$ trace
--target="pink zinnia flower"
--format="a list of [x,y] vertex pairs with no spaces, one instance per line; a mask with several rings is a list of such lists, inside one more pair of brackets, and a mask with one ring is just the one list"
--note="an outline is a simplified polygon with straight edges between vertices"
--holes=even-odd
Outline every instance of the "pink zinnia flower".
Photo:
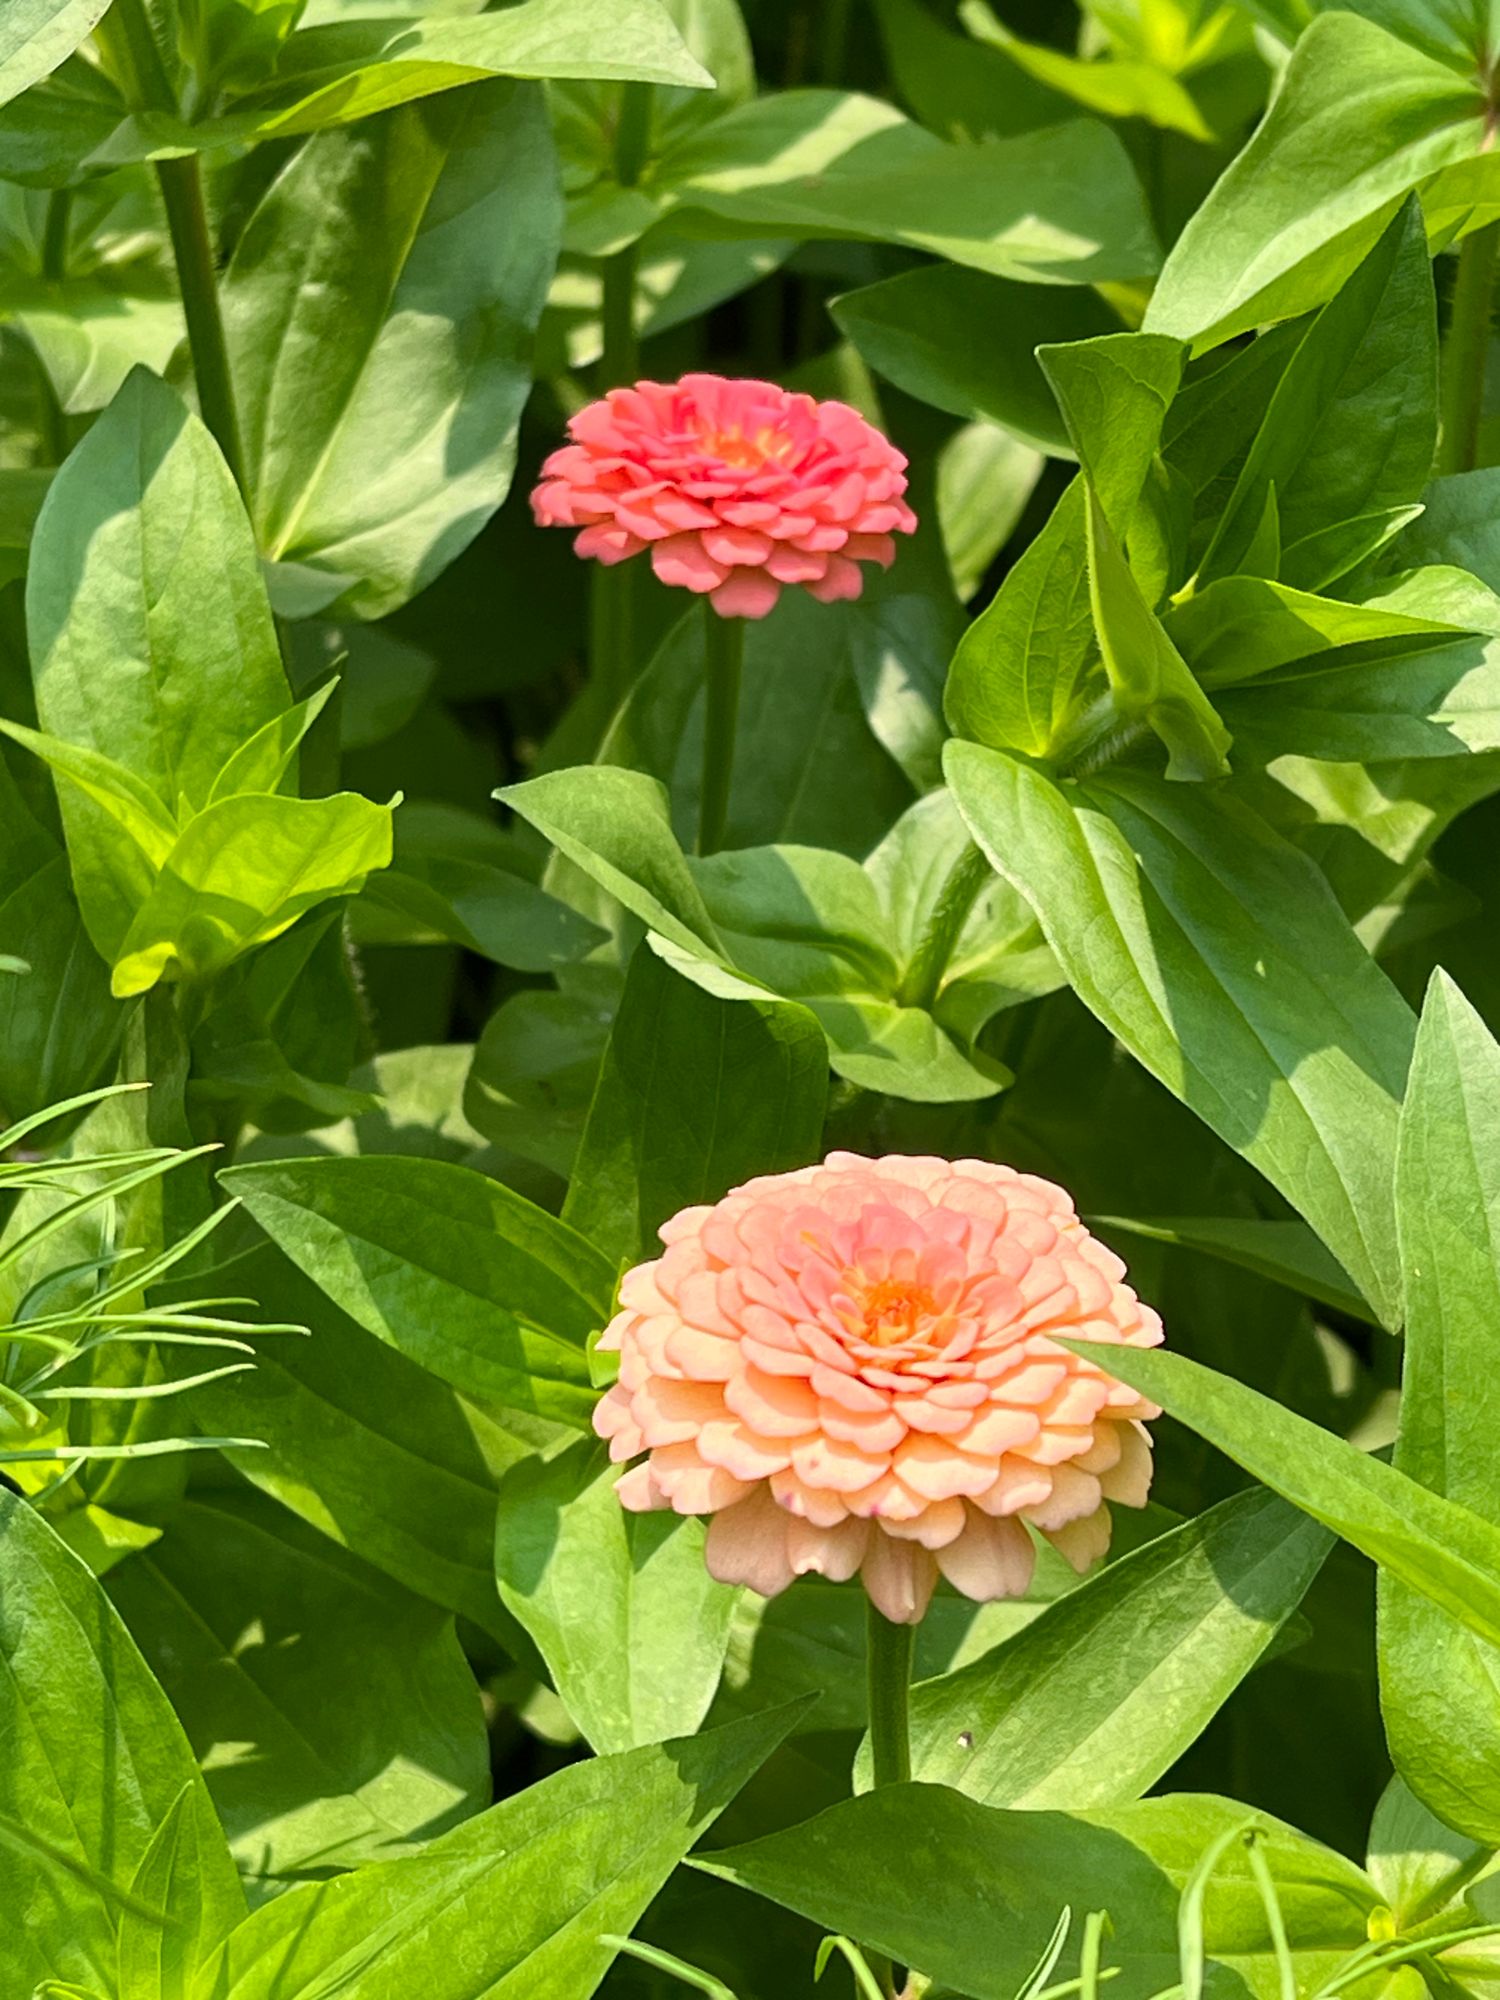
[[905,500],[907,459],[852,408],[838,401],[820,401],[767,382],[691,373],[672,385],[644,382],[611,391],[570,420],[570,442],[549,456],[531,502],[538,523],[578,528],[577,553],[613,565],[650,546],[654,571],[662,582],[709,595],[716,612],[725,617],[761,618],[773,608],[784,585],[800,585],[825,602],[857,597],[862,589],[861,561],[889,566],[895,555],[893,532],[912,532],[917,520]]
[[1054,1334],[1146,1347],[1162,1340],[1160,1322],[1125,1283],[1123,1263],[1082,1226],[1066,1193],[1046,1180],[982,1161],[832,1154],[824,1165],[752,1181],[713,1206],[686,1209],[661,1229],[666,1254],[626,1274],[619,1311],[599,1344],[621,1354],[620,1378],[598,1404],[593,1422],[617,1461],[648,1453],[617,1485],[625,1507],[711,1515],[706,1560],[716,1578],[773,1596],[809,1570],[839,1581],[858,1574],[886,1618],[911,1624],[923,1617],[939,1571],[963,1594],[982,1601],[1025,1593],[1034,1570],[1030,1522],[1081,1572],[1106,1551],[1112,1531],[1104,1500],[1143,1505],[1150,1481],[1149,1402],[1052,1340]]

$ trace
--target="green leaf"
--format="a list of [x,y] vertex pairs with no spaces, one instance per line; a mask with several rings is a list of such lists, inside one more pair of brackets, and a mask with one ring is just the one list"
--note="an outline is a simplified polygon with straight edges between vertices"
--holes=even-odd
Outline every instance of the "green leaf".
[[1472,573],[1492,590],[1500,591],[1500,469],[1500,465],[1433,479],[1422,494],[1423,513],[1404,529],[1395,551],[1399,567],[1449,564]]
[[[3,1952],[8,1980],[21,1991],[52,1975],[114,1993],[121,1910],[135,1906],[138,1883],[172,1924],[191,1922],[201,1937],[216,1943],[244,1914],[244,1901],[205,1787],[171,1707],[92,1575],[27,1504],[13,1493],[0,1492],[0,1652],[7,1669],[0,1687],[0,1724],[8,1749],[0,1768],[0,1818],[26,1829],[32,1845],[5,1843],[7,1896],[27,1912],[25,1924],[10,1925]],[[178,1869],[163,1872],[164,1848],[151,1849],[159,1830],[175,1819],[182,1857]]]
[[990,605],[965,631],[950,667],[944,700],[947,721],[956,734],[993,747],[1044,758],[1058,745],[1069,722],[1095,643],[1088,579],[1085,485],[1081,478],[1068,488],[1047,522],[1007,574]]
[[652,187],[669,208],[701,210],[736,229],[903,244],[997,276],[1032,282],[1079,284],[1146,277],[1157,268],[1159,254],[1142,193],[1120,142],[1106,127],[1084,119],[974,147],[948,146],[875,99],[852,93],[803,90],[777,93],[731,111],[665,155]]
[[1037,359],[1059,403],[1071,441],[1107,521],[1121,543],[1128,539],[1140,496],[1160,443],[1164,421],[1180,385],[1185,349],[1180,342],[1157,335],[1115,332],[1065,345],[1049,344],[1037,349]]
[[501,790],[494,795],[532,825],[561,853],[654,929],[692,954],[717,955],[718,941],[708,912],[671,828],[667,792],[660,783],[640,772],[605,766],[561,770]]
[[[39,721],[45,733],[114,760],[153,792],[170,818],[204,805],[223,766],[245,741],[287,709],[289,697],[251,532],[227,468],[206,429],[159,378],[137,369],[56,478],[38,520],[27,583],[27,615]],[[139,870],[99,805],[68,790],[62,802],[71,863],[85,923],[105,958],[117,959],[138,900]]]
[[1326,538],[1330,528],[1375,516],[1418,499],[1432,469],[1438,431],[1437,324],[1431,271],[1420,211],[1414,200],[1408,202],[1309,329],[1278,383],[1201,567],[1206,579],[1238,570],[1274,487],[1286,583],[1320,589],[1362,553],[1361,540],[1331,556]]
[[277,1504],[256,1494],[232,1491],[191,1499],[176,1509],[163,1540],[111,1574],[110,1594],[170,1697],[206,1776],[209,1791],[244,1876],[284,1877],[394,1857],[489,1803],[488,1752],[477,1690],[446,1615],[398,1590]]
[[341,1879],[292,1891],[259,1910],[235,1933],[196,1989],[192,2000],[315,2000],[356,1982],[361,2000],[406,2000],[417,1982],[429,2000],[518,2000],[548,1993],[589,2000],[616,1954],[602,1936],[629,1933],[679,1861],[794,1725],[797,1710],[781,1709],[689,1739],[574,1764],[428,1846],[419,1857],[377,1865]]
[[1371,1321],[1371,1309],[1350,1284],[1347,1274],[1302,1222],[1253,1218],[1166,1217],[1138,1218],[1107,1216],[1092,1219],[1104,1229],[1205,1253],[1293,1289],[1360,1320]]
[[281,1249],[355,1321],[458,1389],[511,1407],[587,1429],[596,1397],[589,1381],[585,1344],[610,1316],[615,1270],[581,1236],[511,1190],[466,1167],[432,1159],[369,1156],[294,1160],[231,1168],[221,1177]]
[[386,866],[391,854],[391,811],[351,792],[306,801],[253,793],[220,800],[188,821],[115,953],[112,992],[123,998],[145,991],[164,977],[204,978],[220,971],[255,946],[279,936],[308,911],[329,898],[357,893],[371,871]]
[[[1168,1411],[1276,1492],[1353,1544],[1386,1570],[1492,1645],[1500,1641],[1500,1528],[1464,1507],[1430,1492],[1410,1477],[1249,1388],[1177,1354],[1120,1352],[1117,1376]],[[1104,1352],[1098,1343],[1063,1341],[1094,1360]]]
[[912,1699],[913,1775],[998,1807],[1083,1809],[1124,1804],[1148,1791],[1187,1748],[1266,1650],[1307,1589],[1331,1546],[1331,1537],[1269,1494],[1242,1492],[1117,1561],[1053,1604],[998,1650],[914,1691]]
[[1124,773],[1061,789],[1040,773],[979,746],[953,744],[945,761],[959,807],[992,864],[1027,898],[1075,991],[1140,1062],[1275,1184],[1313,1226],[1387,1325],[1398,1324],[1400,1291],[1391,1196],[1396,1120],[1414,1029],[1410,1013],[1349,928],[1324,879],[1305,857],[1233,799]]
[[1271,320],[1292,317],[1328,300],[1369,251],[1410,190],[1435,171],[1480,152],[1484,104],[1478,89],[1448,67],[1425,57],[1369,21],[1339,11],[1316,19],[1300,40],[1267,117],[1185,228],[1162,270],[1146,319],[1150,329],[1192,341],[1200,351]]
[[222,1867],[223,1839],[217,1826],[206,1826],[198,1806],[197,1787],[186,1782],[141,1859],[131,1883],[132,1903],[121,1910],[118,1942],[118,1991],[155,2000],[187,2000],[198,1972],[224,1937],[228,1912],[205,1900],[205,1886]]
[[1075,289],[1061,296],[957,265],[936,264],[922,267],[836,298],[830,308],[836,324],[870,366],[901,389],[957,416],[989,419],[1054,457],[1072,457],[1073,448],[1035,351],[1042,340],[1083,341],[1117,328],[1117,318],[1095,292]]
[[509,997],[491,1016],[476,1046],[464,1091],[464,1109],[476,1129],[498,1145],[568,1177],[588,1115],[610,1026],[609,1007],[591,995],[532,989]]
[[1393,598],[1388,589],[1372,603],[1350,603],[1300,590],[1265,578],[1237,575],[1213,581],[1170,612],[1165,621],[1169,634],[1199,679],[1209,688],[1231,688],[1286,667],[1312,661],[1327,663],[1327,656],[1358,648],[1349,658],[1360,663],[1389,662],[1449,641],[1465,630],[1456,606],[1430,612],[1409,593]]
[[240,236],[223,288],[226,332],[236,386],[256,532],[266,557],[295,574],[300,603],[314,590],[324,606],[366,618],[382,617],[424,587],[468,544],[505,497],[513,469],[518,425],[530,386],[531,344],[555,263],[561,208],[541,89],[535,85],[492,80],[311,139],[272,184]]
[[674,973],[650,950],[635,951],[573,1170],[564,1218],[610,1256],[628,1263],[657,1253],[659,1226],[684,1207],[717,1200],[752,1176],[806,1166],[820,1154],[827,1091],[828,1051],[819,1023],[806,1009],[781,1002],[719,1000]]
[[[1500,1052],[1478,1016],[1441,971],[1433,979],[1420,1025],[1399,1133],[1396,1187],[1397,1227],[1407,1291],[1401,1425],[1393,1462],[1402,1473],[1493,1523],[1500,1523],[1500,1489],[1485,1433],[1500,1289]],[[1384,1577],[1380,1599],[1381,1698],[1393,1760],[1413,1792],[1445,1822],[1488,1847],[1500,1846],[1500,1790],[1493,1775],[1500,1750],[1500,1654],[1390,1577]]]
[[[693,1860],[696,1868],[770,1898],[979,2000],[1014,2000],[1051,1943],[1060,1911],[1109,1911],[1112,1992],[1136,2000],[1178,1985],[1178,1897],[1210,1842],[1254,1824],[1277,1878],[1287,1883],[1292,1948],[1308,1985],[1365,1939],[1366,1914],[1379,1900],[1361,1871],[1335,1853],[1233,1801],[1186,1794],[1097,1813],[1005,1812],[975,1802],[942,1785],[889,1786],[836,1805],[804,1824]],[[1274,1991],[1274,1949],[1243,1845],[1224,1853],[1207,1898],[1204,1939],[1210,1957],[1243,1974],[1251,1990]]]
[[140,851],[136,862],[142,895],[147,894],[156,872],[171,851],[177,837],[177,825],[152,789],[125,767],[89,749],[0,719],[0,731],[46,762],[51,770],[67,779],[110,816]]
[[501,1600],[532,1637],[573,1720],[597,1752],[625,1750],[695,1731],[709,1710],[722,1669],[737,1592],[713,1581],[704,1565],[704,1523],[667,1514],[628,1513],[614,1493],[618,1473],[602,1444],[580,1439],[557,1455],[524,1459],[501,1482],[496,1534],[496,1569]]
[[105,12],[110,0],[12,0],[0,25],[0,105],[11,101],[62,64],[78,48]]
[[922,123],[952,139],[978,140],[1058,124],[1076,117],[1075,104],[1043,84],[998,49],[948,31],[922,0],[877,0],[875,8],[891,76],[898,92]]
[[509,1634],[495,1592],[492,1557],[496,1487],[505,1468],[553,1434],[546,1426],[498,1420],[355,1324],[269,1245],[231,1266],[230,1281],[286,1321],[310,1326],[313,1337],[260,1342],[255,1370],[191,1392],[191,1407],[204,1428],[257,1438],[263,1448],[227,1453],[238,1473],[285,1508],[412,1591],[487,1630]]
[[1168,778],[1200,781],[1226,773],[1231,736],[1143,595],[1101,502],[1090,484],[1085,501],[1091,603],[1096,633],[1118,712],[1145,720],[1168,748]]

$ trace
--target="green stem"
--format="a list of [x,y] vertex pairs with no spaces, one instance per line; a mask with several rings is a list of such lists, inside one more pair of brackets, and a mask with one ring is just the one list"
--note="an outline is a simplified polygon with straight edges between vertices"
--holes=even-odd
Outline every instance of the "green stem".
[[729,812],[744,644],[744,620],[722,617],[705,601],[705,710],[698,846],[699,856],[712,855],[722,844]]
[[[911,1781],[909,1695],[916,1627],[888,1621],[871,1600],[867,1606],[867,1673],[868,1715],[874,1788]],[[882,1955],[866,1954],[887,1999],[895,2000],[901,1989],[894,1966]]]
[[[41,275],[50,284],[62,285],[66,278],[73,196],[70,189],[56,189],[49,194],[46,207],[41,254]],[[70,444],[67,420],[50,373],[39,352],[36,357],[40,387],[43,437],[50,463],[59,467],[68,455]]]
[[954,951],[978,894],[991,877],[990,864],[971,840],[951,869],[902,983],[898,997],[901,1004],[930,1011],[937,998]]
[[1443,423],[1440,468],[1445,474],[1471,470],[1478,464],[1491,330],[1493,293],[1500,259],[1500,223],[1493,223],[1466,236],[1461,249],[1444,361],[1442,413]]
[[207,213],[199,158],[190,155],[157,162],[157,174],[167,213],[203,420],[218,444],[240,491],[247,494],[242,445],[219,298],[214,249]]
[[[242,493],[246,492],[242,447],[220,307],[214,247],[208,221],[200,161],[195,154],[157,161],[156,172],[166,211],[203,420],[215,438]],[[134,109],[178,114],[179,106],[142,0],[114,0],[96,33],[109,65]]]

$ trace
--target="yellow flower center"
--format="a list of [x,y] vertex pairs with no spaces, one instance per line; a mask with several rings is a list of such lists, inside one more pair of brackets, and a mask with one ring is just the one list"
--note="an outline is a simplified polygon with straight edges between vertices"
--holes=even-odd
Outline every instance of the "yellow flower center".
[[883,1346],[907,1343],[918,1339],[921,1322],[935,1313],[936,1303],[929,1289],[906,1280],[888,1279],[871,1286],[865,1295],[863,1303],[863,1336],[873,1344]]

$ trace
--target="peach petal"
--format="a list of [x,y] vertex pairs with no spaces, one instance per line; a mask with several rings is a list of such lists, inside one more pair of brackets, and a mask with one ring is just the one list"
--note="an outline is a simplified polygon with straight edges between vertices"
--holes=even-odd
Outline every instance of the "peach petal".
[[830,1527],[818,1527],[803,1519],[789,1517],[786,1524],[786,1552],[795,1575],[815,1573],[835,1582],[847,1581],[856,1574],[865,1558],[872,1530],[866,1522],[850,1518]]
[[773,576],[755,568],[738,567],[730,571],[725,581],[712,591],[710,601],[720,617],[756,620],[765,617],[775,607],[780,595],[780,585]]
[[916,1625],[925,1615],[937,1578],[937,1565],[931,1553],[917,1545],[897,1541],[877,1529],[872,1532],[860,1573],[870,1598],[889,1622]]
[[1035,1562],[1035,1548],[1025,1531],[1015,1519],[993,1519],[970,1510],[963,1534],[937,1551],[937,1564],[948,1581],[966,1597],[982,1602],[1022,1596],[1031,1586]]
[[1147,1501],[1153,1468],[1152,1451],[1148,1435],[1139,1423],[1111,1424],[1105,1428],[1119,1439],[1121,1457],[1115,1466],[1103,1469],[1101,1488],[1106,1498],[1113,1502],[1135,1508],[1143,1507]]
[[747,1497],[715,1514],[709,1524],[704,1555],[710,1575],[723,1584],[748,1586],[764,1597],[774,1597],[789,1586],[795,1574],[788,1556],[787,1533],[790,1524],[763,1488],[757,1488]]
[[727,570],[708,556],[697,534],[675,534],[653,545],[651,552],[652,566],[659,580],[666,585],[681,587],[702,595],[712,591],[725,581]]
[[1102,1508],[1096,1514],[1073,1521],[1060,1528],[1042,1531],[1049,1542],[1079,1574],[1085,1573],[1107,1553],[1111,1535],[1111,1526],[1107,1510]]

